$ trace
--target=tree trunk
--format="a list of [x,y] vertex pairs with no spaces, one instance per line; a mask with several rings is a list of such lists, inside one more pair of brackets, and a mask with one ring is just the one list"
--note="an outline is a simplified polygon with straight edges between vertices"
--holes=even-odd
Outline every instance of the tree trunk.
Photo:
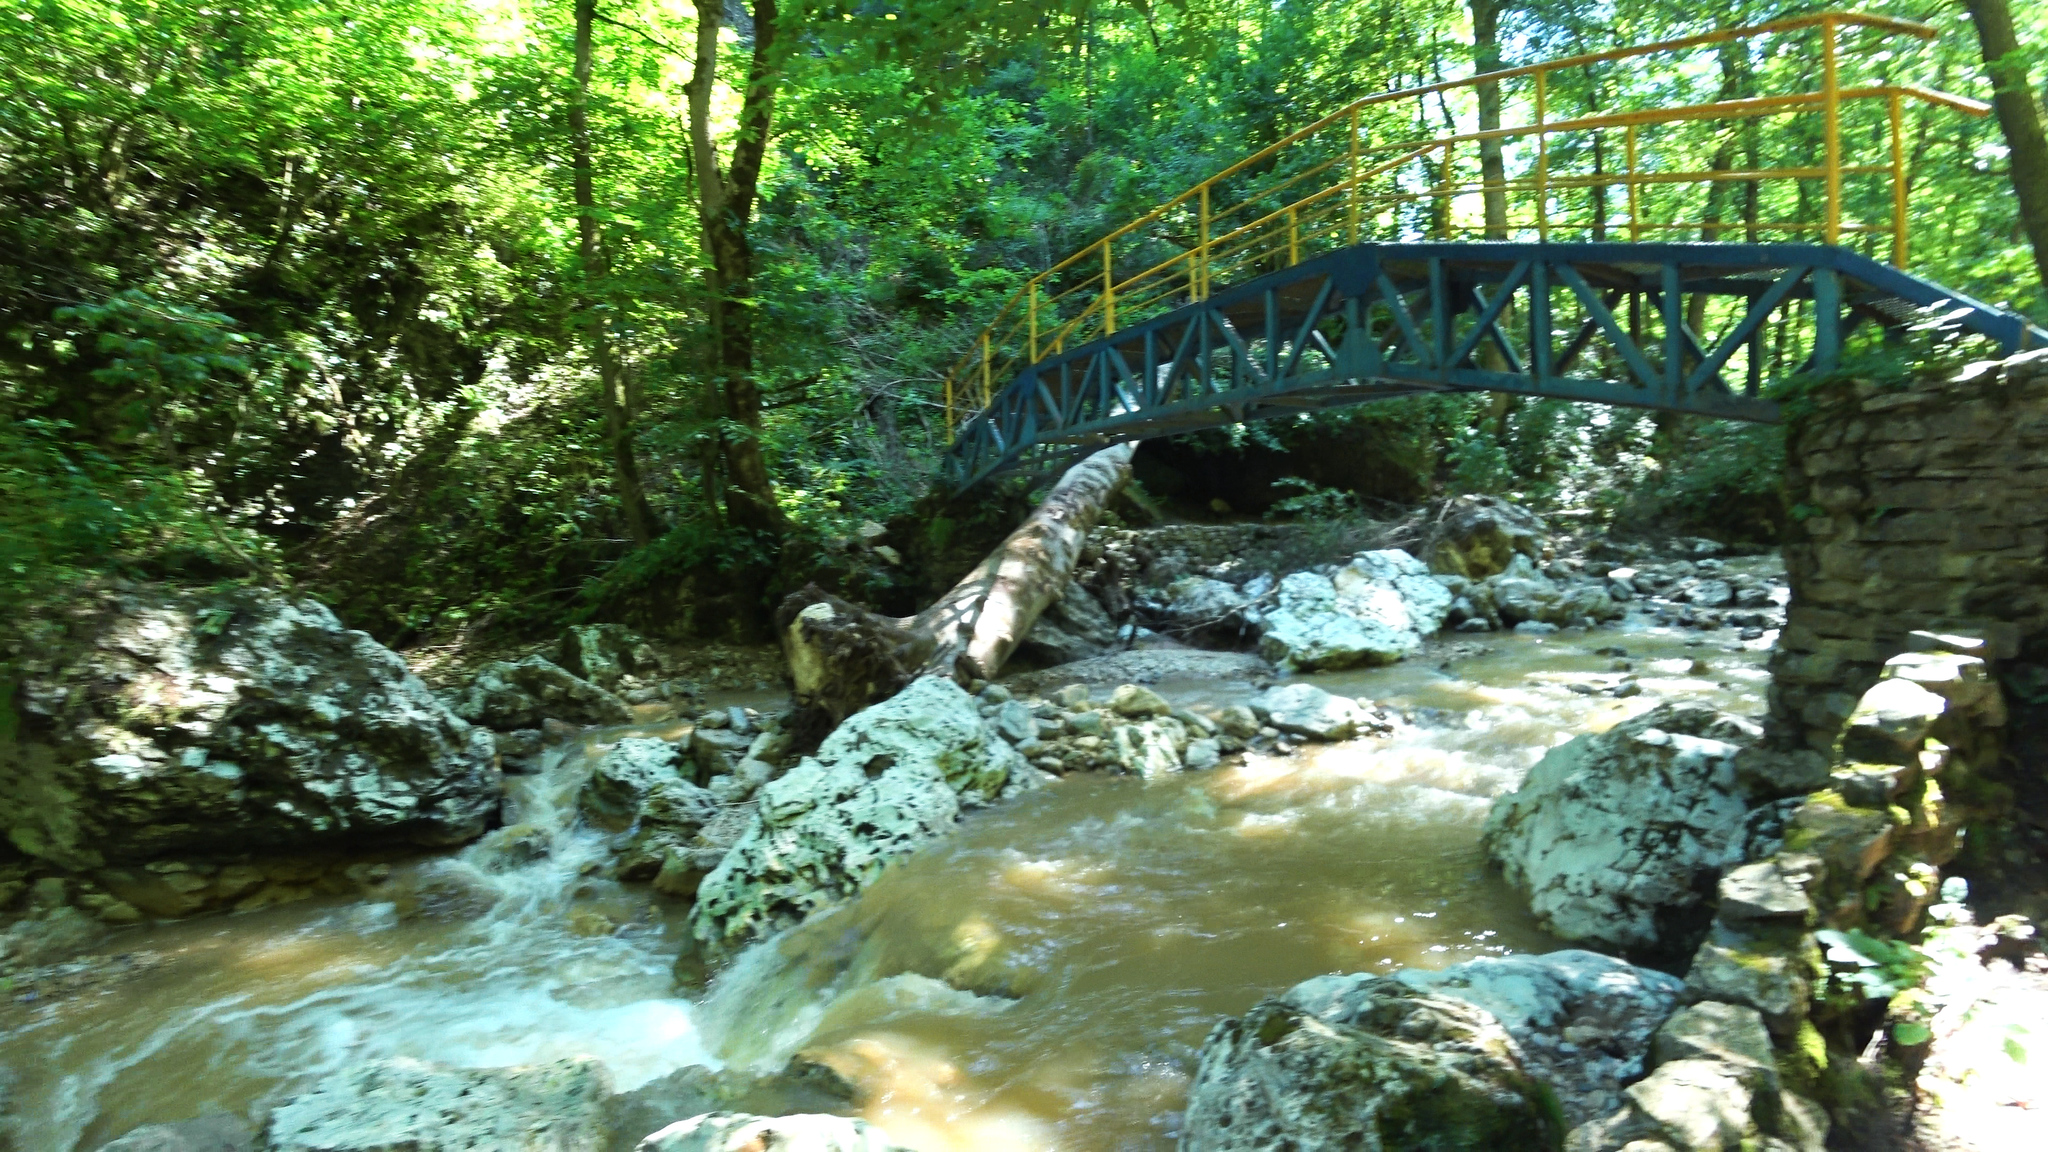
[[697,48],[689,94],[692,162],[698,188],[698,207],[705,249],[712,262],[707,276],[712,297],[713,373],[723,394],[728,431],[721,434],[725,455],[727,518],[730,525],[778,534],[786,526],[760,444],[762,400],[755,372],[752,285],[753,255],[747,232],[771,124],[777,75],[779,13],[775,0],[755,0],[753,7],[753,52],[730,164],[721,167],[712,132],[712,98],[723,9],[715,0],[701,0],[697,5]]
[[592,28],[595,17],[595,0],[575,0],[574,88],[568,108],[573,170],[573,194],[578,223],[582,289],[579,304],[585,316],[591,355],[598,368],[608,444],[612,457],[615,486],[630,534],[637,544],[648,544],[655,535],[656,520],[647,499],[632,444],[632,406],[628,381],[611,342],[605,310],[599,305],[610,270],[601,241],[594,200],[594,169],[588,111],[592,61]]
[[2021,222],[2030,242],[2043,288],[2048,290],[2048,140],[2031,87],[2007,0],[1966,0],[1977,31],[1988,74],[1994,85],[1993,106],[2010,151],[2009,169],[2019,204]]
[[798,737],[820,737],[848,715],[892,695],[919,675],[943,675],[962,681],[994,678],[1044,609],[1059,595],[1077,564],[1085,537],[1107,504],[1129,479],[1135,445],[1124,444],[1101,450],[1072,466],[1024,523],[947,593],[916,616],[897,618],[874,613],[810,586],[790,595],[776,612],[776,628],[790,667],[799,714]]
[[[1486,240],[1504,240],[1508,238],[1508,212],[1502,139],[1493,137],[1480,140],[1483,208]],[[1473,23],[1475,72],[1484,73],[1501,70],[1502,64],[1498,35],[1498,18],[1505,5],[1501,0],[1468,0]],[[1502,119],[1502,100],[1498,82],[1478,85],[1478,129],[1482,132],[1499,130]]]

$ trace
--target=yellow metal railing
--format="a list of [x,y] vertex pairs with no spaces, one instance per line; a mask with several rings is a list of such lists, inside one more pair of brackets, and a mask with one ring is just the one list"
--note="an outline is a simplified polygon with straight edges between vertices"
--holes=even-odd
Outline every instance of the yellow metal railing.
[[[1852,12],[1827,12],[1536,64],[1365,97],[1233,164],[1026,281],[946,377],[948,430],[989,402],[993,390],[1026,364],[1207,296],[1215,285],[1278,270],[1337,247],[1377,239],[1533,238],[1648,239],[1695,231],[1704,240],[1735,232],[1752,243],[1767,237],[1888,243],[1892,264],[1908,261],[1908,178],[1903,107],[1910,100],[1985,116],[1988,104],[1903,83],[1843,86],[1840,63],[1845,31],[1933,39],[1937,31],[1923,24]],[[1802,33],[1818,39],[1819,90],[1647,108],[1592,110],[1556,118],[1553,78],[1564,71],[1775,36],[1795,51]],[[1769,118],[1795,118],[1803,131],[1777,136],[1809,151],[1801,163],[1663,167],[1663,161],[1697,157],[1710,142],[1720,158],[1752,151],[1727,134]],[[1450,97],[1491,83],[1502,89],[1503,127],[1459,132]],[[1521,173],[1487,181],[1479,169],[1482,154],[1493,141]],[[1468,200],[1505,200],[1508,216],[1489,225]],[[1719,193],[1700,194],[1721,185],[1743,191],[1734,219]],[[1427,132],[1431,96],[1450,131]],[[1844,162],[1849,141],[1873,154]],[[1619,171],[1612,163],[1616,133],[1621,136]]]

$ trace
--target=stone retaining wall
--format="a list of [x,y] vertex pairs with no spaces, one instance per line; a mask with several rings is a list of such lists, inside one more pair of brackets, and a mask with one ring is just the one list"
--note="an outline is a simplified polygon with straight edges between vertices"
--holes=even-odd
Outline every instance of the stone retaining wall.
[[1877,681],[1885,660],[1908,648],[1907,633],[1924,629],[1987,637],[1994,658],[2048,646],[2048,350],[1971,366],[1957,376],[1893,387],[1857,381],[1823,387],[1788,434],[1787,493],[1792,520],[1783,549],[1792,591],[1787,621],[1772,657],[1770,701],[1774,736],[1785,744],[1829,750],[1861,693]]

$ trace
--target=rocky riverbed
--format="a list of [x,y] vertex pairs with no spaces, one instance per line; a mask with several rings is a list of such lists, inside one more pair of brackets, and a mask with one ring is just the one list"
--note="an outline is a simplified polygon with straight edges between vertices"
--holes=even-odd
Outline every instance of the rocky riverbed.
[[[1675,1135],[1720,1107],[1743,1111],[1729,1138],[1816,1148],[1826,1118],[1754,1069],[1805,1013],[1741,974],[1761,930],[1729,909],[1804,907],[1797,853],[1780,856],[1830,767],[1817,756],[1766,752],[1752,723],[1785,591],[1772,557],[1719,557],[1705,541],[1632,548],[1542,535],[1519,509],[1479,500],[1447,509],[1445,530],[1295,569],[1256,530],[1103,533],[1014,673],[996,684],[920,680],[801,755],[771,692],[717,693],[677,654],[605,625],[425,686],[309,606],[169,605],[153,642],[221,704],[167,737],[119,702],[162,689],[115,658],[113,688],[45,707],[53,726],[135,750],[101,777],[178,782],[268,728],[328,753],[265,771],[263,801],[176,783],[261,839],[308,794],[336,847],[314,869],[179,840],[180,859],[86,858],[42,807],[16,821],[58,848],[14,874],[22,910],[0,948],[15,983],[0,1058],[13,1072],[7,1119],[20,1146],[91,1149],[137,1126],[198,1116],[195,1128],[138,1130],[121,1148],[371,1149],[424,1139],[424,1146],[730,1148],[775,1132],[830,1148],[1260,1147],[1399,1136],[1391,1116],[1491,1146],[1718,1146]],[[474,772],[505,773],[492,830],[455,854],[418,853],[444,825],[391,820],[322,765],[376,765],[375,726],[320,736],[319,717],[361,681],[433,720],[449,752],[422,793],[468,797]],[[1469,1101],[1361,1089],[1346,1067],[1463,1086]],[[275,681],[263,715],[232,704],[235,676]],[[129,925],[240,902],[241,916]],[[409,1101],[445,1097],[451,1102],[427,1131]],[[184,901],[137,906],[121,894],[161,889]]]
[[[1273,673],[1237,657],[1237,674],[1178,676],[1223,653],[1128,652],[1117,675],[1034,688],[1029,676],[960,702],[1009,749],[1078,751],[1092,715],[1110,732],[1151,729],[1154,753],[1172,746],[1184,769],[1152,776],[1085,763],[1008,802],[978,809],[838,914],[869,923],[868,946],[952,957],[822,986],[774,945],[744,953],[703,1006],[674,995],[670,968],[693,937],[689,903],[625,864],[658,830],[605,815],[638,765],[685,770],[708,793],[757,751],[773,754],[772,716],[737,706],[554,742],[510,778],[502,828],[453,857],[398,862],[362,896],[321,896],[232,917],[143,926],[109,938],[119,954],[153,956],[146,970],[69,997],[16,1002],[0,1052],[21,1078],[13,1097],[23,1147],[92,1147],[136,1125],[220,1110],[260,1120],[279,1101],[378,1057],[487,1068],[598,1055],[613,1093],[638,1090],[689,1064],[779,1067],[794,1051],[854,1048],[878,1057],[884,1073],[843,1066],[860,1102],[839,1100],[919,1148],[965,1147],[1015,1125],[1014,1147],[1101,1132],[1167,1144],[1208,1023],[1321,970],[1393,968],[1550,947],[1506,885],[1488,878],[1477,845],[1487,803],[1563,733],[1600,726],[1669,694],[1735,705],[1759,691],[1755,652],[1676,631],[1441,641],[1404,663],[1292,681],[1325,691],[1354,724],[1350,738],[1328,743],[1278,729],[1250,708]],[[1024,967],[1066,975],[1007,1009],[1026,1045],[996,1042],[986,1009],[1019,992],[949,972],[965,947],[992,972]],[[745,837],[746,800],[728,794],[689,840]],[[1583,692],[1621,658],[1641,663],[1644,697]],[[1189,772],[1173,724],[1194,744],[1212,738],[1229,765]],[[1252,713],[1241,751],[1225,752],[1221,718],[1234,707]],[[953,1100],[935,1120],[900,1131],[921,1092]],[[949,1089],[919,1080],[990,1061],[998,1063]],[[780,999],[743,995],[747,980],[800,990]],[[904,1034],[927,1038],[889,1056]]]

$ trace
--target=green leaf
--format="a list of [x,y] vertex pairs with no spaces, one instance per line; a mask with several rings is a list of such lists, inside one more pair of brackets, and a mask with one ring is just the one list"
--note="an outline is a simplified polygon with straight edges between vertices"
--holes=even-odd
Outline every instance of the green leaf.
[[1931,1030],[1924,1024],[1914,1021],[1902,1021],[1895,1024],[1892,1029],[1892,1038],[1897,1044],[1910,1047],[1926,1043],[1932,1039]]

